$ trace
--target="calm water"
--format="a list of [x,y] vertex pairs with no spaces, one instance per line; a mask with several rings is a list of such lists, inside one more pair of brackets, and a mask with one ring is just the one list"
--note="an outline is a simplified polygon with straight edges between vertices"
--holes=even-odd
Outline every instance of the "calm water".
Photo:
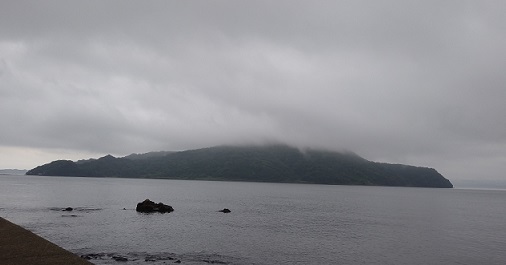
[[[112,257],[123,257],[130,260],[126,264],[169,264],[179,259],[184,264],[435,264],[506,264],[506,190],[474,190],[371,187],[200,181],[47,177],[31,176],[0,176],[0,216],[19,224],[63,247],[81,255],[95,255],[92,261],[97,264],[116,264]],[[168,214],[140,214],[135,211],[136,203],[147,198],[173,205],[175,212]],[[61,208],[69,206],[76,208],[73,212],[62,212]],[[225,208],[231,209],[233,213],[225,214],[216,211]]]

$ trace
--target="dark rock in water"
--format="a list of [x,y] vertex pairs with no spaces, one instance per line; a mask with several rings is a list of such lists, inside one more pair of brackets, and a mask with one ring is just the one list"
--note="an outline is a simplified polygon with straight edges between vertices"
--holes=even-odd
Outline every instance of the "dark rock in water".
[[148,199],[146,199],[146,200],[137,204],[136,211],[146,213],[158,212],[163,213],[169,213],[174,211],[175,210],[171,207],[173,206],[166,205],[160,202],[159,203],[155,203],[152,201]]
[[116,261],[128,261],[128,259],[124,257],[120,256],[112,256],[112,259]]
[[181,263],[181,260],[178,260],[173,263]]
[[220,212],[225,213],[229,213],[232,211],[227,208],[223,208],[225,209],[218,211]]
[[73,208],[71,207],[66,207],[68,208],[65,208],[61,211],[73,211]]
[[114,259],[116,261],[124,262],[128,261],[128,258],[120,256],[113,256],[112,259]]
[[81,258],[88,260],[92,260],[99,259],[103,258],[104,254],[99,254],[101,253],[97,254],[92,253],[90,254],[81,255]]
[[[167,255],[159,254],[161,255],[150,255],[146,256],[144,260],[147,261],[153,262],[157,261],[170,260],[174,260],[176,259],[172,257]],[[165,265],[165,262],[164,263]]]

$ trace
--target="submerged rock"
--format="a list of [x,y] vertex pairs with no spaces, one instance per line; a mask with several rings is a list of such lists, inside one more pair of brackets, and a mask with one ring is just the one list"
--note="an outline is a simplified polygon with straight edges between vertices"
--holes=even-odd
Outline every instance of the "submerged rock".
[[128,261],[128,258],[121,256],[113,256],[112,259],[114,259],[116,261],[120,262],[124,262]]
[[225,209],[218,211],[220,212],[225,213],[229,213],[232,211],[227,208],[223,208]]
[[104,259],[102,258],[107,254],[99,253],[92,253],[88,254],[84,254],[80,256],[82,258],[88,260]]
[[166,255],[161,254],[163,255],[150,255],[146,256],[144,260],[146,261],[153,262],[167,260],[174,260],[176,259],[170,256]]
[[69,207],[62,209],[62,211],[73,211],[73,208],[72,207]]
[[166,205],[160,202],[156,203],[148,199],[144,200],[144,201],[137,204],[136,211],[146,213],[158,212],[163,213],[169,213],[174,211],[175,210],[171,207],[173,206]]

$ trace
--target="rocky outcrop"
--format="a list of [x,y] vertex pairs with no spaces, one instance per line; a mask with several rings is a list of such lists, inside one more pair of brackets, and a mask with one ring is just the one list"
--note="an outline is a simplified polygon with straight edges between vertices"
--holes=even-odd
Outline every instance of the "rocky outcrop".
[[138,203],[136,209],[137,212],[149,213],[156,212],[165,213],[169,213],[174,211],[173,207],[162,203],[161,202],[157,203],[154,202],[148,199],[147,199],[142,202]]

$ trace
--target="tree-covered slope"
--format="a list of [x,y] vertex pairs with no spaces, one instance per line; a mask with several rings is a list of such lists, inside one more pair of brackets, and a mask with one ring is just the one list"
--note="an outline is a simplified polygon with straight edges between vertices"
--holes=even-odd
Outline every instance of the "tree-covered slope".
[[55,161],[35,168],[27,172],[28,175],[77,176],[90,177],[122,177],[221,180],[244,181],[309,183],[351,185],[411,186],[416,187],[437,187],[452,188],[452,184],[434,169],[394,164],[379,163],[368,161],[354,154],[315,150],[307,150],[302,152],[295,148],[280,145],[258,146],[240,147],[224,146],[178,152],[160,152],[147,155],[132,155],[121,158],[116,158],[109,155],[95,160],[82,160],[78,162],[63,160]]

